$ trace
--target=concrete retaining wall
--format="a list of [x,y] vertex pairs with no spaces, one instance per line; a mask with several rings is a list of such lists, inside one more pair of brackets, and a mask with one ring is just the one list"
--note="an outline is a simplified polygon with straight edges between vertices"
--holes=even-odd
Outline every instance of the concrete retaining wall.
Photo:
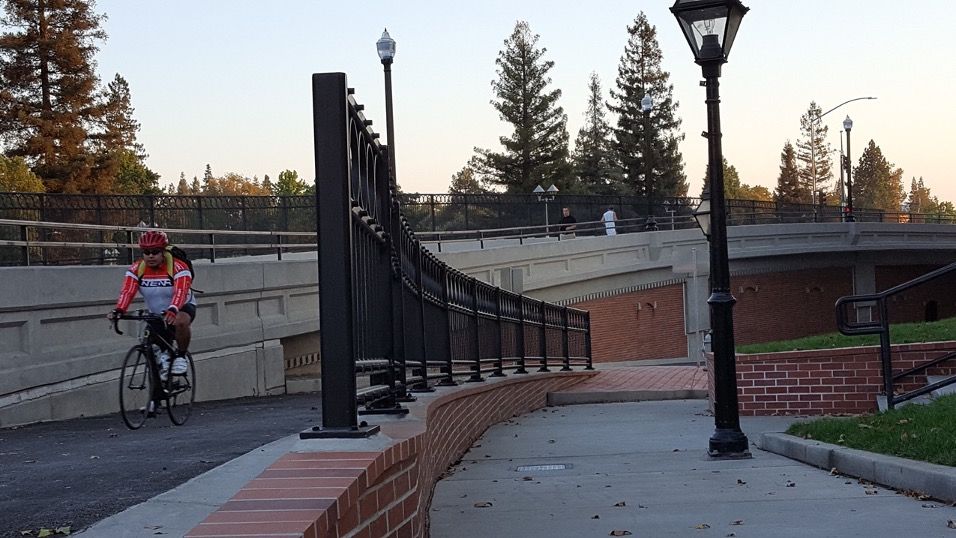
[[[124,354],[135,342],[136,324],[124,322],[124,337],[113,333],[104,315],[113,307],[124,270],[122,266],[86,266],[78,267],[17,267],[0,269],[0,296],[4,298],[0,311],[0,428],[40,420],[56,420],[114,412],[118,407],[115,381]],[[191,349],[197,362],[197,399],[208,400],[285,392],[281,340],[318,331],[318,293],[315,261],[196,263],[196,286],[206,292],[198,296],[199,305]],[[131,309],[143,304],[135,301]]]

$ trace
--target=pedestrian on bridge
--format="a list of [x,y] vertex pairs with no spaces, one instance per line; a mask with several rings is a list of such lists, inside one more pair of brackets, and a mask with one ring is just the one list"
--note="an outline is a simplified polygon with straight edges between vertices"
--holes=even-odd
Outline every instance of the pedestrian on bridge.
[[604,224],[607,236],[612,236],[616,235],[616,226],[615,221],[617,220],[617,216],[615,212],[611,206],[609,206],[606,212],[602,216],[600,220],[605,223]]

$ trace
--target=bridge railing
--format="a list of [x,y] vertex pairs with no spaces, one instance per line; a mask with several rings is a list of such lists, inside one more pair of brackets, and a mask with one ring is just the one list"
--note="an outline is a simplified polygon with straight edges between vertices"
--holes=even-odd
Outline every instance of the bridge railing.
[[[4,219],[0,219],[0,266],[63,265],[91,265],[130,264],[136,255],[137,241],[140,234],[151,229],[147,227],[131,227]],[[203,230],[193,229],[165,229],[172,243],[184,249],[192,259],[207,259],[214,262],[219,258],[264,254],[275,254],[280,261],[283,253],[316,250],[316,232]]]
[[[367,436],[378,428],[357,421],[361,404],[361,414],[404,413],[403,402],[413,399],[416,392],[434,390],[434,381],[447,386],[461,379],[476,382],[490,376],[527,373],[529,367],[570,369],[574,364],[590,368],[590,320],[587,312],[544,302],[496,288],[449,267],[424,248],[404,216],[394,180],[390,176],[386,148],[380,143],[347,85],[345,73],[313,74],[313,112],[315,138],[317,223],[322,370],[322,426],[301,434],[305,437]],[[357,390],[356,376],[368,376],[368,387]]]

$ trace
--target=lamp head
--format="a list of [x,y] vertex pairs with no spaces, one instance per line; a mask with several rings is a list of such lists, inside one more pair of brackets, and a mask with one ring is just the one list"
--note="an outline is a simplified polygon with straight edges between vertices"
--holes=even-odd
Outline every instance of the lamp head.
[[386,28],[381,37],[376,43],[378,55],[383,63],[391,63],[394,58],[396,50],[396,41],[391,38]]
[[695,62],[702,65],[715,63],[721,64],[726,62],[743,17],[750,10],[742,4],[740,0],[677,0],[670,9],[677,19],[684,35],[695,57]]
[[710,240],[711,224],[711,201],[710,197],[709,186],[705,185],[704,189],[701,195],[701,201],[693,213],[694,218],[707,239]]
[[853,123],[849,116],[846,116],[845,121],[844,119],[843,124],[844,130],[849,131],[852,129]]

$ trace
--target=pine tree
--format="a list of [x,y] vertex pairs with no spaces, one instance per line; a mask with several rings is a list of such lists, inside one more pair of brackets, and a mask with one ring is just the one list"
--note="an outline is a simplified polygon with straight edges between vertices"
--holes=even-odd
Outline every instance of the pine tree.
[[777,186],[774,192],[774,200],[779,203],[794,204],[808,203],[809,199],[809,191],[805,189],[800,178],[800,173],[797,168],[796,159],[796,154],[793,146],[789,140],[785,144],[781,156],[780,173],[777,179]]
[[[610,92],[615,103],[608,106],[618,117],[614,135],[614,146],[618,167],[622,172],[627,186],[624,194],[635,194],[649,199],[674,196],[686,196],[688,187],[678,144],[684,137],[679,131],[681,121],[674,115],[679,104],[673,100],[673,85],[668,83],[670,74],[661,68],[662,55],[657,39],[656,28],[650,24],[642,11],[628,28],[629,39],[619,63],[616,81],[617,89]],[[653,99],[653,109],[645,116],[640,102],[647,93]]]
[[811,102],[808,111],[800,118],[801,134],[802,138],[797,140],[797,160],[801,163],[800,176],[805,197],[801,203],[811,203],[815,198],[817,191],[827,192],[828,186],[833,180],[831,149],[826,139],[828,127],[820,122],[821,109],[815,102]]
[[464,166],[461,170],[453,175],[451,179],[448,194],[483,194],[489,192],[488,189],[484,188],[471,165],[469,164]]
[[177,183],[176,194],[183,195],[190,194],[190,188],[185,176],[184,172],[181,172],[178,184]]
[[907,203],[908,211],[912,213],[936,213],[939,205],[938,199],[932,196],[930,188],[926,187],[922,176],[917,180],[914,176],[911,181],[910,191],[908,196]]
[[136,157],[142,161],[148,156],[143,146],[137,140],[137,135],[140,129],[140,123],[133,118],[134,109],[132,105],[131,95],[128,83],[120,74],[116,74],[113,81],[109,83],[102,96],[103,104],[102,116],[98,119],[101,126],[100,132],[92,136],[100,148],[107,153],[123,149],[133,153]]
[[195,175],[190,185],[189,190],[190,194],[197,195],[202,194],[202,187],[198,179]]
[[216,179],[211,170],[211,165],[207,162],[204,172],[201,189],[201,194],[215,194],[215,185]]
[[552,183],[565,190],[569,179],[567,116],[557,103],[561,93],[560,89],[547,90],[552,80],[547,76],[555,62],[544,60],[545,48],[537,48],[539,36],[532,33],[526,21],[518,21],[511,36],[506,40],[496,62],[498,79],[492,82],[496,97],[491,103],[502,119],[512,125],[514,130],[510,137],[500,137],[499,141],[504,148],[503,153],[477,148],[476,170],[488,182],[505,187],[510,193],[529,193],[538,185],[550,186]]
[[580,129],[576,138],[573,159],[574,173],[578,180],[577,186],[583,193],[605,195],[614,194],[616,190],[614,183],[621,181],[614,162],[610,137],[611,129],[605,118],[605,104],[598,75],[592,72],[588,86],[589,94],[584,126]]
[[893,212],[900,211],[902,202],[904,198],[904,189],[902,183],[903,171],[890,162],[884,157],[880,148],[871,139],[854,169],[852,177],[854,203],[855,209],[880,209]]
[[6,0],[2,24],[6,31],[0,35],[0,138],[8,149],[8,155],[24,157],[35,173],[42,178],[50,192],[87,192],[97,190],[92,175],[93,160],[87,145],[88,131],[99,115],[100,108],[96,101],[97,78],[94,57],[98,49],[96,43],[106,37],[100,26],[103,16],[93,12],[93,0]]

